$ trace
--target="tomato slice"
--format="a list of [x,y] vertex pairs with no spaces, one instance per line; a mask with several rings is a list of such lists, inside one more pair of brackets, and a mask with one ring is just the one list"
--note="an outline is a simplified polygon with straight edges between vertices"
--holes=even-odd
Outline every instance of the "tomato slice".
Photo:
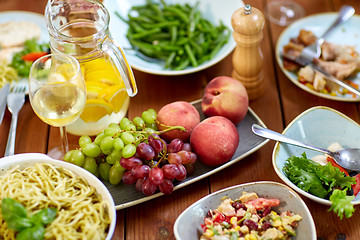
[[346,176],[349,176],[349,174],[346,169],[345,169],[336,163],[334,159],[333,158],[328,156],[327,159],[327,161],[331,163],[332,165],[332,166],[336,167],[342,172],[346,174]]
[[46,55],[48,53],[46,52],[33,52],[26,54],[21,58],[25,61],[29,61],[33,62],[39,58]]
[[356,180],[356,184],[352,185],[353,193],[355,197],[360,191],[360,173],[354,176]]

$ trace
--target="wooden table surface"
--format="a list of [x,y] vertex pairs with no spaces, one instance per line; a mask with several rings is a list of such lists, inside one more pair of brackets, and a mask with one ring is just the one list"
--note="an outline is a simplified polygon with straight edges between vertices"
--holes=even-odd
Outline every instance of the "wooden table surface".
[[[276,142],[270,141],[258,151],[226,169],[184,188],[178,190],[167,196],[163,196],[129,208],[117,211],[117,219],[116,228],[113,239],[117,240],[126,239],[130,240],[151,239],[174,239],[173,230],[173,224],[180,213],[191,204],[210,193],[230,186],[253,181],[266,180],[282,182],[273,169],[271,162],[272,150]],[[348,103],[329,100],[312,95],[302,90],[289,81],[281,71],[275,60],[274,51],[277,39],[284,28],[270,23],[266,21],[261,48],[264,59],[264,69],[265,93],[259,98],[250,102],[250,106],[269,128],[280,132],[299,114],[311,107],[321,105],[327,106],[340,111],[360,124],[359,105],[355,103]],[[191,101],[201,99],[205,84],[216,76],[225,75],[230,76],[232,69],[232,54],[214,66],[198,73],[176,77],[156,76],[134,70],[139,92],[131,101],[128,113],[130,118],[137,116],[143,111],[149,108],[160,109],[163,105],[178,100]],[[59,144],[59,129],[50,127],[41,121],[34,113],[27,98],[27,100],[19,115],[16,142],[16,153],[23,153],[36,152],[45,153],[54,146]],[[313,216],[316,226],[318,239],[328,240],[339,239],[356,240],[360,239],[360,208],[357,206],[353,218],[340,220],[336,215],[328,211],[328,206],[321,205],[303,197]],[[298,0],[305,8],[308,15],[324,12],[337,11],[344,4],[352,5],[360,13],[359,0]],[[47,0],[0,0],[0,11],[21,10],[43,13]],[[0,156],[4,155],[7,138],[11,120],[11,113],[6,110],[3,122],[0,127]],[[248,3],[264,12],[266,0],[253,0]],[[69,136],[70,142],[75,144],[79,137]]]

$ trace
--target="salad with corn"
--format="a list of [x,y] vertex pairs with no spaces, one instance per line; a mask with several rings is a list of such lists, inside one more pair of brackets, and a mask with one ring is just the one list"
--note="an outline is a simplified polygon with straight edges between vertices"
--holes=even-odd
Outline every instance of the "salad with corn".
[[276,240],[291,239],[291,237],[296,235],[295,229],[302,217],[289,211],[278,213],[271,209],[281,204],[279,199],[269,199],[258,197],[257,193],[251,193],[243,192],[241,197],[239,199],[233,200],[226,197],[224,198],[218,208],[214,210],[209,210],[202,225],[203,233],[199,240]]

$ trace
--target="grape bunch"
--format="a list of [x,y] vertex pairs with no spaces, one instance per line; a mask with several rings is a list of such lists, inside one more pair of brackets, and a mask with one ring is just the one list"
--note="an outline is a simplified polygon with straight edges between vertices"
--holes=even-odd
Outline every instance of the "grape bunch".
[[162,133],[175,129],[186,130],[180,126],[167,126],[165,130],[158,131],[156,123],[157,112],[153,109],[148,109],[142,113],[141,117],[135,117],[132,121],[127,118],[122,118],[119,124],[112,123],[92,140],[89,136],[81,136],[79,139],[79,148],[66,153],[64,157],[65,161],[78,165],[104,180],[116,185],[122,181],[126,184],[135,184],[136,189],[141,191],[146,195],[152,195],[157,189],[166,194],[170,194],[173,190],[173,180],[181,181],[185,179],[187,174],[193,170],[193,165],[197,159],[196,153],[191,152],[191,147],[189,143],[185,143],[179,139],[175,139],[168,143],[160,137]]
[[165,194],[171,194],[174,188],[173,181],[181,181],[185,179],[188,172],[192,171],[195,163],[197,159],[197,155],[191,151],[191,147],[189,143],[185,143],[179,139],[174,139],[168,144],[155,133],[153,133],[148,136],[147,142],[140,143],[137,147],[136,154],[130,158],[120,158],[120,165],[125,169],[122,179],[124,183],[130,185],[135,184],[136,191],[137,190],[148,196],[153,194],[158,189]]

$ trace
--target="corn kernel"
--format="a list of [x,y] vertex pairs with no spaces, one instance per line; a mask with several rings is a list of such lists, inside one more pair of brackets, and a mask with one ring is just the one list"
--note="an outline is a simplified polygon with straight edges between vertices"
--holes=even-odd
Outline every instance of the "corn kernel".
[[207,229],[204,234],[204,236],[208,237],[209,238],[214,236],[214,232],[212,230],[208,229]]
[[237,217],[231,217],[230,222],[232,225],[236,226],[237,224]]
[[234,229],[234,230],[239,231],[241,230],[241,227],[240,226],[236,226]]
[[257,235],[251,234],[246,234],[245,236],[245,240],[257,240],[259,239],[255,236]]

